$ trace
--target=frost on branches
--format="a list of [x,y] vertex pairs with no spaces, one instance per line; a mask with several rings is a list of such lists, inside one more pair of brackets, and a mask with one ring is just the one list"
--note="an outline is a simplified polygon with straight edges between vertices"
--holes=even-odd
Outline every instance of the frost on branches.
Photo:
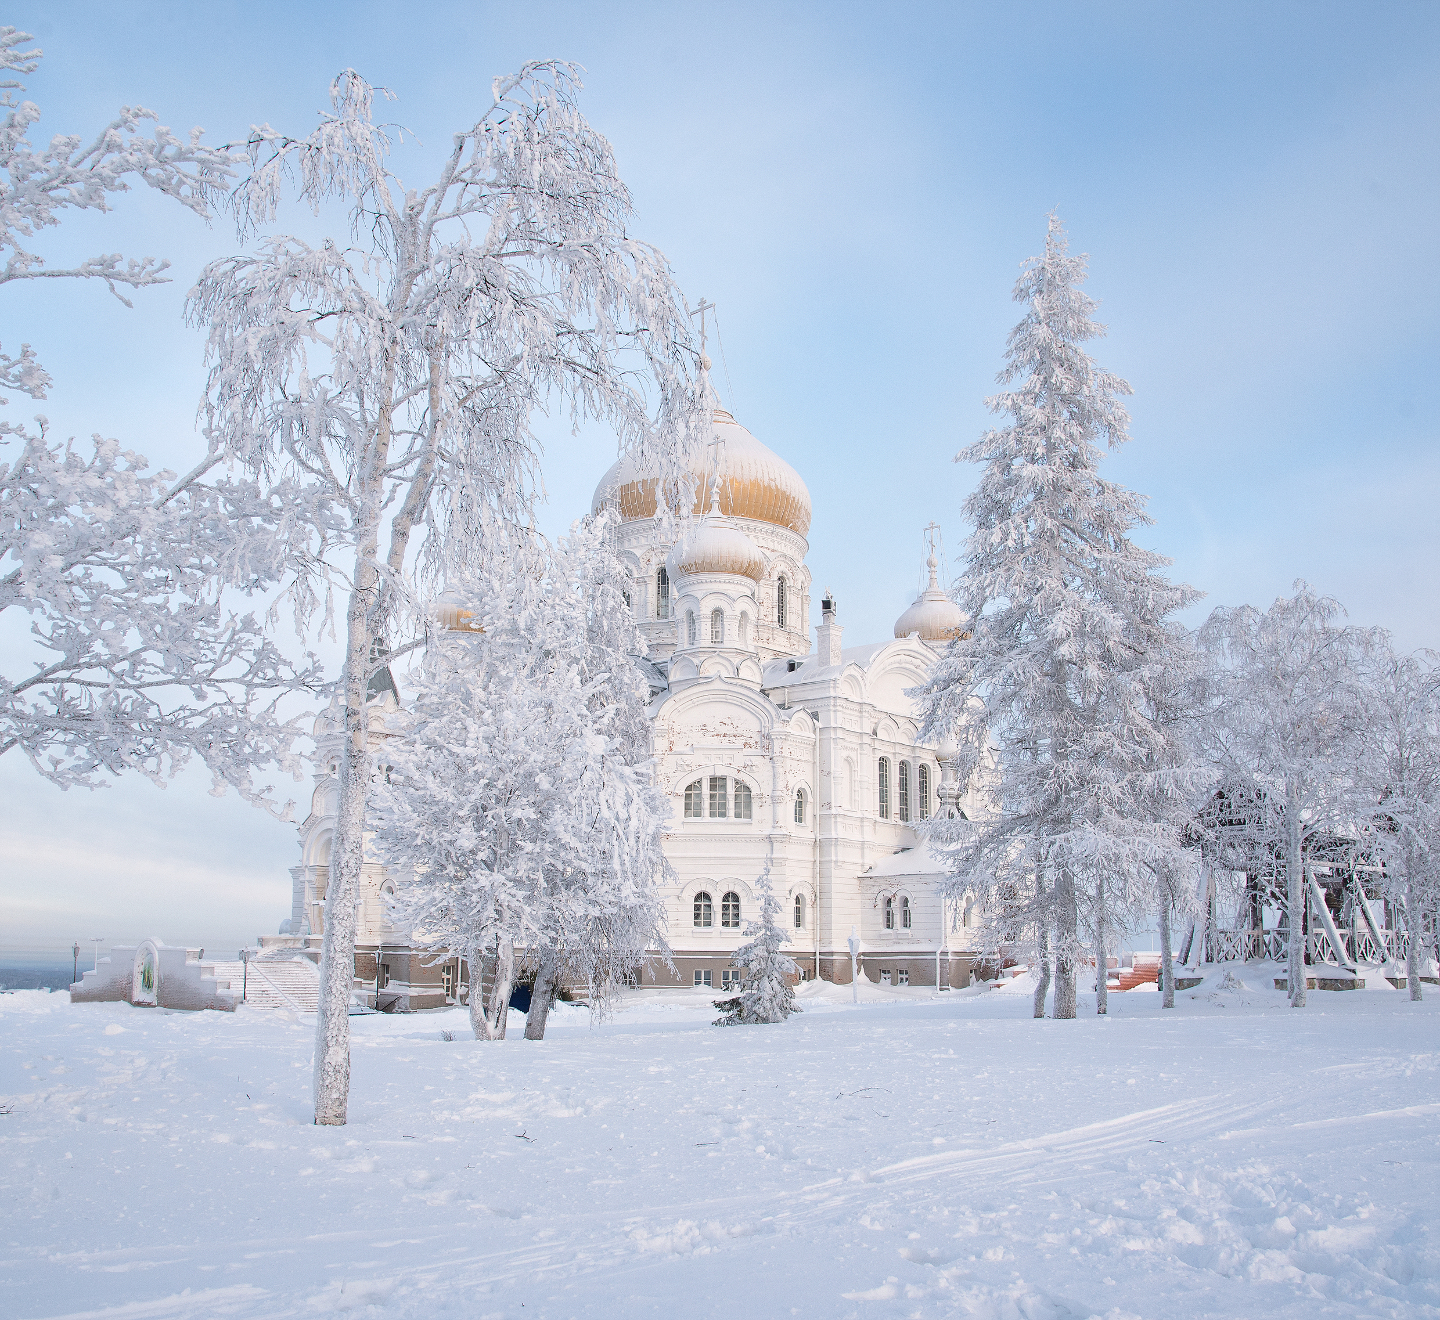
[[1212,667],[1209,698],[1196,725],[1200,744],[1225,784],[1258,806],[1246,818],[1253,821],[1256,847],[1274,846],[1282,861],[1286,887],[1288,986],[1292,1006],[1305,1006],[1305,919],[1309,843],[1321,830],[1353,835],[1357,821],[1366,822],[1373,811],[1367,795],[1365,734],[1369,718],[1366,672],[1382,639],[1378,631],[1341,625],[1341,606],[1298,581],[1294,597],[1278,599],[1267,612],[1249,606],[1216,609],[1198,632],[1200,644]]
[[751,938],[734,953],[732,964],[741,970],[740,990],[733,998],[715,1001],[715,1007],[723,1011],[715,1025],[771,1024],[784,1021],[789,1015],[802,1011],[796,1003],[791,978],[797,974],[797,965],[780,950],[789,938],[777,917],[782,907],[774,893],[768,860],[757,884],[760,901],[760,919],[749,921],[744,933]]
[[[516,513],[539,474],[530,417],[540,407],[603,420],[660,480],[667,507],[679,508],[690,449],[708,439],[694,382],[695,356],[683,300],[662,255],[627,233],[631,204],[608,143],[582,117],[573,68],[554,62],[533,64],[492,84],[493,102],[473,126],[457,134],[433,182],[409,188],[392,172],[391,153],[405,135],[373,120],[373,88],[348,69],[332,85],[332,109],[306,138],[292,138],[264,125],[251,131],[249,175],[233,193],[242,234],[256,233],[256,252],[209,265],[190,296],[190,316],[208,331],[207,432],[216,451],[262,480],[289,479],[284,539],[305,570],[296,579],[297,624],[306,629],[332,589],[342,594],[345,638],[340,693],[345,740],[325,915],[315,1075],[316,1122],[344,1124],[349,1080],[348,1011],[370,768],[364,694],[376,656],[417,644],[422,630],[412,572],[436,582],[448,536],[482,505],[498,502]],[[317,246],[274,229],[278,207],[291,184],[316,213],[337,201],[349,208],[349,232]]]
[[[592,1004],[602,1005],[658,938],[663,909],[657,886],[668,870],[660,844],[668,803],[649,781],[650,751],[643,718],[649,690],[634,661],[644,644],[620,589],[621,567],[609,548],[611,513],[575,527],[571,536],[553,548],[537,533],[490,518],[471,572],[455,578],[441,613],[452,625],[431,640],[414,703],[377,803],[377,853],[397,879],[392,918],[411,932],[411,940],[443,957],[461,953],[470,964],[470,1017],[477,1038],[501,1039],[519,957],[536,978],[525,1035],[540,1039],[557,990],[565,981],[589,985]],[[488,1003],[481,998],[481,968],[495,968]]]
[[[205,463],[179,483],[171,472],[147,472],[144,458],[96,436],[90,452],[49,443],[43,416],[32,427],[0,417],[0,614],[26,614],[36,656],[27,672],[0,677],[0,755],[15,749],[59,787],[96,786],[100,775],[135,769],[161,784],[193,755],[203,759],[217,785],[234,784],[251,800],[267,801],[270,788],[257,780],[268,767],[300,775],[291,748],[300,731],[279,715],[278,702],[314,677],[294,672],[251,616],[236,616],[222,604],[223,586],[262,587],[274,580],[274,567],[237,549],[237,528],[264,520],[265,511],[243,485],[202,486]],[[153,112],[128,107],[91,141],[59,136],[37,151],[26,138],[41,114],[33,102],[15,100],[20,82],[2,80],[4,120],[0,133],[0,246],[6,254],[0,284],[43,279],[101,279],[113,292],[165,282],[163,261],[105,255],[66,269],[51,268],[27,245],[71,210],[109,211],[112,197],[137,181],[173,198],[203,218],[224,190],[229,156],[201,145],[199,129],[184,142],[159,125],[141,136]],[[10,405],[4,391],[42,401],[53,383],[29,343],[0,354],[0,404]],[[27,74],[38,68],[39,50],[22,49],[31,37],[0,27],[0,71]]]
[[1080,346],[1104,331],[1092,318],[1094,302],[1080,290],[1086,261],[1069,255],[1061,223],[1052,215],[1044,255],[1028,264],[1014,290],[1027,312],[1011,334],[1000,382],[1014,387],[986,401],[989,409],[1010,419],[956,457],[983,465],[979,485],[964,506],[972,526],[954,596],[973,622],[973,635],[952,642],[921,694],[925,738],[955,735],[963,749],[960,769],[973,771],[987,742],[995,748],[1000,772],[998,817],[988,822],[935,821],[936,842],[950,846],[952,899],[973,890],[1006,932],[1048,932],[1056,961],[1055,1017],[1075,1016],[1075,970],[1088,926],[1097,962],[1098,1008],[1104,1012],[1104,958],[1110,933],[1153,907],[1155,874],[1180,854],[1179,815],[1161,804],[1187,801],[1192,786],[1186,751],[1176,731],[1154,715],[1154,689],[1183,658],[1186,638],[1166,620],[1198,597],[1189,587],[1172,585],[1159,571],[1168,561],[1133,544],[1127,533],[1147,521],[1142,498],[1099,476],[1100,449],[1127,441],[1126,382],[1102,370]]

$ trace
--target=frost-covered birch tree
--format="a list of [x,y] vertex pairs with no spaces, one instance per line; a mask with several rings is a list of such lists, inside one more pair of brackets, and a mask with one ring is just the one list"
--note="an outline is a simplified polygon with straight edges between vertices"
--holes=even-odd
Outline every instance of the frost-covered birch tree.
[[1267,612],[1248,606],[1216,609],[1198,632],[1199,643],[1213,665],[1209,699],[1196,726],[1203,747],[1221,780],[1251,795],[1276,818],[1285,875],[1288,922],[1287,968],[1290,1003],[1297,1008],[1306,1005],[1304,940],[1307,842],[1318,830],[1352,830],[1369,816],[1362,763],[1366,717],[1365,670],[1380,638],[1376,631],[1340,625],[1341,606],[1297,581],[1294,597],[1277,599]]
[[[403,739],[388,751],[390,781],[377,795],[378,853],[398,879],[393,914],[415,942],[442,957],[459,952],[470,962],[470,1016],[477,1038],[502,1039],[519,949],[536,977],[525,1035],[538,1040],[561,982],[572,977],[591,988],[592,1003],[602,1003],[657,940],[663,912],[658,885],[668,871],[660,843],[668,804],[649,782],[650,747],[641,719],[649,691],[633,659],[644,643],[617,585],[621,569],[608,544],[612,514],[602,514],[553,548],[529,528],[505,528],[489,517],[488,549],[461,584],[452,584],[446,609],[458,624],[431,640]],[[489,1003],[481,1002],[481,967],[491,959],[495,968]]]
[[1429,653],[1413,656],[1396,655],[1386,637],[1376,647],[1363,690],[1365,705],[1362,767],[1374,807],[1374,823],[1367,832],[1367,842],[1385,863],[1384,886],[1392,902],[1403,909],[1407,937],[1406,982],[1412,1002],[1423,999],[1421,976],[1427,973],[1430,954],[1423,944],[1429,914],[1432,931],[1440,904],[1440,676]]
[[1173,732],[1154,717],[1148,690],[1174,661],[1180,636],[1168,619],[1198,594],[1168,581],[1160,571],[1169,561],[1134,544],[1128,533],[1147,522],[1142,498],[1098,474],[1102,449],[1127,441],[1126,382],[1100,368],[1081,346],[1104,332],[1093,319],[1094,303],[1081,289],[1086,259],[1070,255],[1060,221],[1051,215],[1044,255],[1026,264],[1013,295],[1027,310],[1010,336],[1000,382],[1013,387],[987,400],[989,409],[1010,419],[956,456],[982,466],[979,484],[964,506],[972,527],[954,595],[972,621],[972,634],[952,641],[921,693],[925,737],[957,736],[974,769],[988,740],[999,760],[999,814],[986,822],[935,820],[932,837],[950,848],[952,897],[972,890],[1005,921],[1048,926],[1055,959],[1055,1017],[1075,1016],[1075,974],[1086,925],[1095,942],[1103,1012],[1104,957],[1109,932],[1130,917],[1153,911],[1153,869],[1180,848],[1177,827],[1153,809],[1157,795],[1187,792],[1186,758]]
[[742,972],[737,994],[727,999],[714,1001],[714,1006],[723,1012],[714,1025],[776,1024],[801,1010],[795,1002],[792,980],[797,974],[797,965],[782,951],[789,938],[779,918],[781,904],[774,892],[768,858],[756,886],[760,901],[758,918],[747,923],[745,934],[750,938],[732,956],[732,964]]
[[[224,587],[262,588],[274,582],[275,563],[244,545],[241,530],[263,524],[270,512],[245,483],[202,481],[215,459],[204,460],[185,478],[149,469],[144,457],[97,435],[89,448],[52,443],[44,416],[27,423],[0,416],[0,616],[27,616],[36,657],[28,671],[0,677],[0,755],[14,750],[59,787],[96,786],[103,776],[135,770],[162,784],[194,755],[205,762],[217,786],[235,784],[252,802],[269,799],[259,776],[270,769],[300,772],[291,748],[299,733],[278,711],[278,702],[314,677],[289,665],[252,616],[237,616],[225,604]],[[232,164],[228,153],[203,145],[199,128],[181,140],[143,108],[127,107],[91,139],[62,135],[37,148],[28,139],[41,114],[15,77],[0,78],[0,288],[38,281],[96,280],[129,307],[124,292],[167,282],[165,260],[102,254],[71,267],[51,267],[36,249],[38,239],[75,211],[110,212],[117,197],[136,185],[153,188],[204,219],[224,192]],[[29,342],[0,347],[0,403],[8,412],[12,397],[44,401],[54,384]],[[42,55],[28,35],[5,26],[0,29],[0,74],[33,74]]]
[[[203,412],[214,449],[257,476],[296,483],[283,533],[302,569],[295,582],[297,623],[311,629],[323,594],[336,589],[343,600],[344,656],[339,684],[346,740],[324,922],[315,1077],[316,1122],[343,1124],[349,1088],[348,1008],[370,770],[364,709],[367,680],[382,641],[393,655],[415,638],[412,568],[437,570],[451,525],[478,505],[526,490],[536,477],[538,446],[529,423],[537,408],[564,407],[574,418],[602,417],[659,478],[669,507],[678,507],[688,445],[702,439],[685,305],[662,255],[629,235],[630,200],[607,142],[581,115],[573,67],[549,61],[494,82],[491,105],[473,126],[456,134],[431,183],[408,188],[391,167],[391,152],[404,134],[373,119],[374,90],[351,70],[332,86],[332,108],[310,135],[295,139],[264,125],[251,132],[248,175],[234,193],[242,233],[257,236],[256,251],[207,266],[189,300],[191,319],[207,329],[211,373]],[[332,203],[349,209],[350,236],[313,245],[276,229],[277,208],[290,185],[317,214]]]

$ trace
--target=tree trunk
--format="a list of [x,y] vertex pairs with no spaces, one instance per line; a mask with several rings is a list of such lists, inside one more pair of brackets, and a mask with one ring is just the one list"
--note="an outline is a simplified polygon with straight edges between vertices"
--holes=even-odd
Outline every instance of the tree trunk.
[[1037,954],[1040,965],[1040,977],[1035,990],[1033,1004],[1033,1016],[1038,1019],[1045,1017],[1046,1000],[1051,982],[1051,974],[1048,932],[1048,928],[1043,918],[1039,925]]
[[469,985],[467,1006],[472,1033],[477,1040],[488,1039],[488,1035],[483,990],[483,974],[484,956],[479,947],[471,947],[468,952]]
[[368,607],[374,603],[376,576],[373,560],[375,541],[373,532],[358,549],[354,584],[347,610],[347,643],[341,682],[344,736],[338,768],[339,796],[325,899],[314,1071],[314,1123],[322,1125],[346,1124],[350,1065],[348,1017],[354,979],[354,955],[363,858],[365,814],[369,783],[368,715],[365,702],[369,673],[372,630]]
[[1420,955],[1422,914],[1415,878],[1415,870],[1412,866],[1407,881],[1405,901],[1405,920],[1407,932],[1406,974],[1409,997],[1412,1002],[1419,1002],[1423,998]]
[[1172,951],[1171,910],[1169,891],[1162,889],[1159,906],[1159,929],[1161,944],[1161,974],[1162,1008],[1173,1009],[1175,989]]
[[510,937],[502,937],[498,944],[495,977],[490,1000],[489,1012],[486,1020],[487,1038],[493,1040],[503,1040],[505,1036],[509,1003],[514,981],[514,947]]
[[1096,892],[1097,909],[1096,916],[1096,1015],[1108,1015],[1108,955],[1105,882],[1102,875],[1097,881]]
[[1074,1019],[1076,1015],[1076,975],[1075,960],[1078,919],[1074,880],[1067,872],[1062,870],[1056,884],[1056,945],[1055,960],[1056,980],[1053,1015],[1057,1019]]
[[1293,782],[1286,782],[1286,880],[1289,927],[1287,945],[1287,980],[1291,1006],[1297,1008],[1306,1006],[1305,960],[1305,921],[1302,830],[1299,795]]
[[547,948],[543,953],[532,991],[530,1007],[527,1017],[524,1039],[542,1041],[549,1013],[553,1005],[558,987],[557,962],[554,950]]

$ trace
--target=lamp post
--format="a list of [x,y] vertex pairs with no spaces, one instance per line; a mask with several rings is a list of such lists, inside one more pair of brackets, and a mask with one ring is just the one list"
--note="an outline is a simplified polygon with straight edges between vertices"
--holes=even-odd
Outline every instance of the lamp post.
[[851,962],[852,976],[852,1002],[858,1003],[858,958],[860,943],[856,926],[852,925],[852,929],[848,941]]
[[252,950],[247,947],[239,950],[239,958],[242,963],[242,1003],[246,1001],[248,994],[248,963]]
[[72,985],[76,983],[79,979],[78,974],[78,960],[79,944],[77,940],[72,946],[73,963],[72,970]]

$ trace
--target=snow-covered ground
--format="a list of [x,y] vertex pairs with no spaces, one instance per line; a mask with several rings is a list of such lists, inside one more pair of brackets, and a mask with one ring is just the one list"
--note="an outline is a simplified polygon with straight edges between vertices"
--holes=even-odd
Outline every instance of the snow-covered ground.
[[561,1008],[545,1042],[470,1040],[462,1012],[356,1019],[350,1126],[319,1130],[309,1123],[310,1024],[277,1012],[170,1014],[29,991],[0,996],[0,1193],[5,1207],[0,1295],[5,1316],[256,1317],[325,1314],[491,1317],[1158,1317],[1440,1317],[1440,993],[1416,1006],[1399,992],[1312,993],[1310,1008],[1294,1012],[1252,965],[1243,991],[1216,992],[1217,974],[1163,1015],[1156,993],[1113,995],[1109,1020],[1032,1021],[1025,986],[966,996],[874,989],[854,1008],[847,989],[810,987],[805,1013],[783,1025],[719,1029],[707,999],[636,997],[598,1029],[581,1009]]

